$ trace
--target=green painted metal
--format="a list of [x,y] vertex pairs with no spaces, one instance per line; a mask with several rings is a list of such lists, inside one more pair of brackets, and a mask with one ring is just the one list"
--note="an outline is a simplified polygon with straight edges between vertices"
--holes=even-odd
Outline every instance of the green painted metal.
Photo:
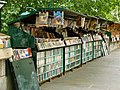
[[63,47],[63,75],[65,75],[65,67],[66,69],[65,60],[66,60],[65,57],[65,47]]
[[13,67],[14,74],[15,78],[14,76],[14,80],[16,83],[16,90],[40,90],[38,81],[35,70],[34,65],[34,64],[31,58],[27,58],[29,59],[25,59],[17,61],[11,62]]
[[37,12],[38,14],[38,11],[34,11],[30,13],[31,14],[25,15],[20,17],[15,20],[8,22],[8,24],[9,26],[17,22],[23,21],[25,19],[31,16],[36,14]]
[[27,48],[28,47],[35,48],[35,38],[29,34],[28,34],[19,28],[15,27],[11,25],[12,26],[9,26],[8,34],[11,36],[11,44],[12,48]]

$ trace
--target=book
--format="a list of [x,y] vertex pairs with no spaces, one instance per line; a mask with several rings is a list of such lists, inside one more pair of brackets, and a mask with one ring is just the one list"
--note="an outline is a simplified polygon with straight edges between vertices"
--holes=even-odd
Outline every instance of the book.
[[39,18],[40,17],[36,16],[36,26],[38,29],[39,25]]
[[37,43],[38,49],[39,50],[43,49],[41,43]]
[[77,26],[79,26],[83,28],[85,24],[85,18],[83,17],[79,17],[81,16],[78,17],[76,22]]
[[18,50],[18,53],[20,57],[20,59],[22,59],[26,57],[24,50],[20,49],[22,50]]

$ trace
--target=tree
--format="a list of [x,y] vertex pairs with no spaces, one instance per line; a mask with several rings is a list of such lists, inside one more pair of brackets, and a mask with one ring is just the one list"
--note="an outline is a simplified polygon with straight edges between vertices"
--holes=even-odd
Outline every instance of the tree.
[[104,18],[107,19],[115,21],[118,21],[119,19],[119,12],[120,14],[119,8],[120,4],[120,0],[6,0],[6,2],[8,2],[4,8],[3,7],[2,16],[2,32],[6,33],[7,31],[7,22],[9,22],[19,17],[20,13],[24,12],[25,10],[26,12],[26,7],[32,7],[36,9],[43,7],[50,7],[50,1],[52,1],[52,5],[54,8],[57,7],[64,7],[77,12],[94,16],[99,16]]

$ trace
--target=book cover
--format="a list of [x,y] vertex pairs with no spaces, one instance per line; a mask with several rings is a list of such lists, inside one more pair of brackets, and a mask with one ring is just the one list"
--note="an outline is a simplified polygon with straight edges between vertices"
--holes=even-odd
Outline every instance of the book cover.
[[55,11],[53,12],[54,16],[54,24],[57,25],[63,25],[64,21],[63,17],[64,19],[64,12],[62,11]]
[[16,60],[20,60],[20,57],[17,50],[13,50],[13,60],[15,61]]
[[21,48],[20,50],[19,48],[18,53],[20,57],[20,59],[26,58],[25,52],[23,48],[23,51]]

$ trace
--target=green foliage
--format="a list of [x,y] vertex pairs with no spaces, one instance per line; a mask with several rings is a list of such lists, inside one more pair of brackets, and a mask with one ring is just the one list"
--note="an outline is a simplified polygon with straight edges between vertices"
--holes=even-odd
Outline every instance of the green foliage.
[[[50,1],[52,1],[52,7],[64,7],[75,11],[78,12],[85,14],[91,15],[94,16],[99,16],[104,18],[107,19],[115,21],[119,21],[119,16],[120,10],[119,12],[120,7],[119,9],[120,4],[120,0],[6,0],[6,2],[8,2],[5,6],[2,11],[2,32],[6,33],[7,31],[7,22],[9,22],[17,18],[18,18],[21,13],[26,11],[26,7],[32,7],[36,9],[43,7],[50,7]],[[118,7],[118,8],[115,7],[119,6]],[[118,9],[118,14],[117,12]]]

